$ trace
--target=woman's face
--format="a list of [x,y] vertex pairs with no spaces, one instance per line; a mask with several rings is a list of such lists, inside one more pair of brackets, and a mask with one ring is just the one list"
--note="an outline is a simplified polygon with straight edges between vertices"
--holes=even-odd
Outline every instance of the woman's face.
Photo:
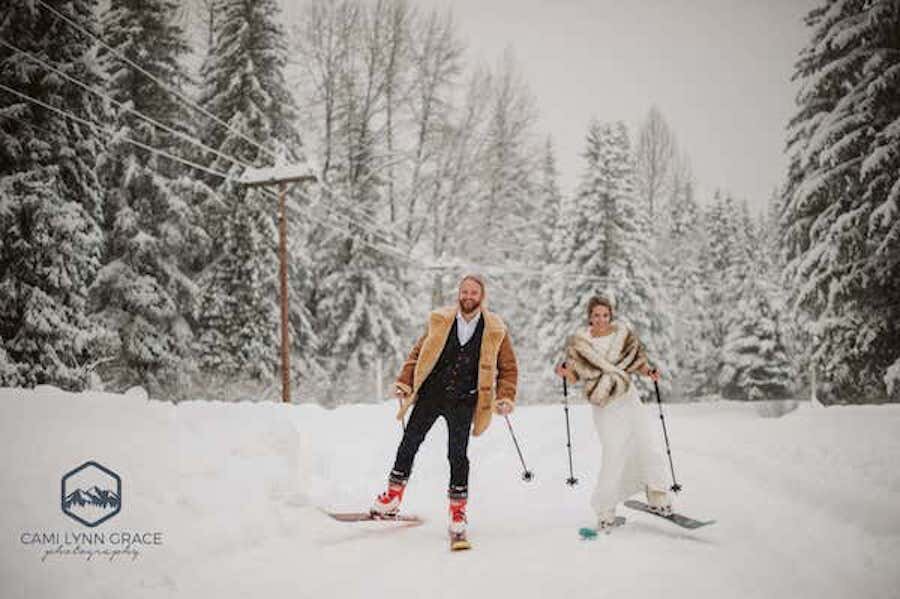
[[594,327],[599,327],[601,328],[609,325],[611,321],[612,317],[610,309],[606,306],[602,305],[597,305],[592,309],[590,317],[590,325]]

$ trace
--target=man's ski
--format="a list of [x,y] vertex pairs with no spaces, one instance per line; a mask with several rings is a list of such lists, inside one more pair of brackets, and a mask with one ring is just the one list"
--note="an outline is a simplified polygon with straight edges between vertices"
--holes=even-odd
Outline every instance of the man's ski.
[[606,534],[610,534],[614,528],[622,527],[626,522],[626,518],[622,516],[617,516],[613,524],[603,528],[582,527],[578,532],[581,539],[586,540],[596,539],[598,535],[601,531]]
[[651,510],[650,506],[643,502],[634,500],[625,501],[625,506],[635,510],[642,511],[665,519],[683,528],[692,530],[715,523],[715,520],[701,521],[676,513],[669,515],[662,515]]
[[466,533],[450,533],[450,547],[451,551],[458,551],[471,549],[471,543],[467,540]]
[[326,512],[331,518],[343,522],[380,521],[391,521],[404,522],[417,525],[422,524],[423,520],[418,516],[402,514],[386,515],[376,514],[369,512],[348,512],[344,513]]

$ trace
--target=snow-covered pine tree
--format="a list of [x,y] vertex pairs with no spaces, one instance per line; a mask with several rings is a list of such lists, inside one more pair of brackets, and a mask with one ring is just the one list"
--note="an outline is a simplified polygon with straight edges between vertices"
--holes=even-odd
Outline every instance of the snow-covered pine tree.
[[[775,393],[775,388],[792,389],[794,369],[784,345],[784,322],[783,305],[772,280],[773,270],[771,253],[765,246],[764,229],[751,216],[746,202],[735,203],[731,196],[717,191],[705,217],[706,238],[703,249],[702,274],[707,300],[698,353],[702,358],[703,371],[701,393],[719,393],[730,398],[751,398],[749,388],[743,389],[741,385],[754,385],[754,377],[742,378],[741,371],[751,367],[760,373],[767,371],[773,380],[782,381],[770,388],[773,397],[785,397],[788,391]],[[764,311],[766,322],[755,323],[753,313],[757,310]],[[766,363],[777,358],[785,363]]]
[[783,198],[782,192],[777,189],[772,192],[768,201],[766,212],[761,216],[759,224],[759,259],[762,272],[760,276],[765,282],[769,291],[769,296],[775,308],[782,340],[785,345],[790,366],[794,379],[789,386],[797,397],[810,388],[811,382],[809,375],[810,365],[805,359],[808,353],[805,349],[814,341],[803,323],[795,319],[789,303],[790,299],[789,291],[783,285],[785,265],[785,256],[781,238],[780,220]]
[[529,263],[529,268],[534,271],[543,271],[546,276],[523,279],[523,294],[527,300],[527,319],[523,319],[518,341],[522,349],[518,350],[521,370],[527,373],[524,383],[533,387],[529,390],[533,396],[546,400],[555,400],[555,395],[545,393],[546,389],[558,383],[553,372],[553,361],[558,360],[560,347],[554,344],[550,346],[545,336],[547,324],[556,319],[558,306],[556,293],[566,245],[566,232],[563,226],[563,198],[559,187],[556,160],[551,140],[548,138],[543,149],[538,176],[535,219],[536,223],[537,250]]
[[673,390],[676,396],[686,398],[701,395],[707,365],[704,358],[710,353],[703,348],[707,341],[703,334],[706,319],[708,288],[704,279],[701,259],[705,236],[705,231],[701,218],[701,210],[696,201],[692,183],[689,178],[675,186],[660,212],[664,216],[665,230],[657,246],[664,280],[672,306],[672,318],[673,358],[678,373],[673,382]]
[[[331,406],[351,399],[361,401],[379,401],[385,389],[375,389],[386,368],[394,371],[402,359],[402,352],[409,350],[411,326],[411,303],[403,291],[405,284],[400,266],[393,254],[374,250],[366,242],[373,243],[373,234],[351,224],[346,230],[352,235],[329,235],[330,248],[317,254],[325,259],[318,263],[320,269],[315,316],[321,328],[322,352],[328,372],[328,380],[333,380],[342,373],[351,372],[359,375],[347,379],[360,381],[359,387],[324,385],[323,401]],[[354,183],[332,181],[337,188],[349,191],[350,199],[358,206],[372,205],[380,197],[372,187],[358,180]]]
[[781,222],[788,260],[786,273],[798,319],[808,314],[814,321],[815,337],[811,358],[823,382],[822,399],[827,402],[900,401],[896,385],[889,397],[885,378],[900,354],[900,217],[900,108],[896,91],[900,85],[900,7],[896,1],[827,0],[806,16],[812,37],[796,63],[795,77],[803,84],[797,98],[798,109],[788,128],[788,147],[791,159]]
[[[100,224],[103,208],[103,191],[95,172],[102,149],[102,137],[92,128],[34,104],[7,91],[0,91],[0,228],[0,339],[0,385],[25,386],[46,383],[79,390],[91,382],[92,372],[112,343],[107,333],[88,317],[88,291],[100,266],[103,238]],[[89,38],[43,8],[25,0],[14,0],[6,6],[0,25],[0,38],[90,85],[98,87],[103,78]],[[24,54],[0,46],[0,81],[9,87],[89,121],[101,123],[106,119],[97,97],[51,73]],[[87,30],[96,30],[94,1],[75,0],[59,5],[58,9]]]
[[766,259],[760,253],[761,232],[756,221],[751,217],[746,200],[734,201],[732,197],[727,196],[725,203],[730,224],[728,229],[732,231],[733,236],[727,245],[727,255],[725,269],[723,273],[723,296],[726,303],[722,322],[726,332],[731,327],[730,311],[743,296],[743,292],[749,278],[759,276],[765,272],[761,263]]
[[718,373],[719,392],[724,398],[746,400],[785,399],[791,397],[794,386],[794,370],[784,338],[783,315],[783,303],[778,295],[764,243],[765,229],[751,218],[746,202],[741,202],[736,217],[735,237],[730,247],[732,255],[724,273],[727,311],[724,315],[725,331]]
[[[345,379],[361,381],[358,388],[327,386],[323,397],[328,404],[343,402],[350,398],[361,400],[380,400],[384,388],[377,388],[387,367],[393,371],[408,349],[411,326],[411,305],[405,293],[406,284],[397,254],[404,250],[390,245],[373,233],[373,226],[362,226],[361,220],[377,224],[379,214],[387,212],[387,184],[382,175],[383,152],[387,139],[371,125],[383,117],[384,88],[379,85],[387,47],[380,45],[377,19],[362,18],[351,22],[353,28],[347,41],[350,49],[335,91],[339,94],[335,119],[336,156],[327,174],[330,189],[324,191],[322,200],[335,206],[352,205],[356,214],[336,232],[331,229],[325,233],[327,241],[319,253],[315,313],[321,327],[322,353],[329,368],[329,381],[346,372],[360,374]],[[372,247],[385,247],[382,252]]]
[[[234,181],[244,169],[225,158],[209,156],[211,168],[229,174],[230,179],[219,183],[220,204],[206,215],[215,244],[212,261],[201,279],[203,290],[197,315],[202,333],[197,347],[202,368],[227,379],[244,378],[272,382],[279,363],[277,267],[275,218],[277,211],[275,198],[258,188],[247,189]],[[201,102],[205,109],[229,125],[227,129],[215,121],[204,122],[203,141],[222,153],[254,166],[272,165],[277,155],[289,162],[297,162],[301,141],[295,126],[295,105],[285,83],[286,46],[277,3],[273,0],[246,2],[242,0],[221,0],[214,5],[213,44],[203,66]],[[317,338],[313,330],[292,330],[293,347],[299,358],[292,363],[302,373],[315,370]],[[291,297],[291,325],[302,325],[313,322],[301,298]],[[292,221],[290,235],[293,240],[307,238],[302,224]],[[294,273],[293,289],[301,282],[310,282],[308,273]],[[303,244],[291,243],[292,251],[306,251]],[[304,262],[292,261],[295,269]]]
[[533,97],[522,76],[513,54],[508,50],[502,57],[494,73],[485,136],[484,160],[476,172],[481,188],[474,217],[480,225],[468,228],[466,237],[469,241],[465,257],[493,268],[492,306],[506,316],[514,340],[520,333],[517,323],[524,323],[533,309],[527,298],[536,292],[539,282],[537,277],[524,276],[515,270],[531,268],[528,258],[538,253],[542,245],[539,230],[540,196],[537,179],[539,150],[533,143],[536,110]]
[[[191,202],[191,183],[184,166],[123,141],[125,137],[184,156],[185,144],[179,137],[154,126],[138,113],[189,135],[191,117],[182,101],[114,54],[102,49],[100,55],[108,75],[107,92],[119,104],[114,122],[118,135],[111,140],[102,163],[101,175],[108,192],[104,226],[106,233],[104,264],[90,293],[97,317],[118,334],[117,353],[100,371],[116,390],[143,384],[154,396],[164,390],[166,395],[187,391],[186,379],[192,368],[191,347],[193,341],[190,320],[197,293],[189,268],[209,242]],[[179,5],[169,0],[112,0],[102,19],[103,41],[173,89],[183,89],[189,79],[180,61],[189,49],[177,21]]]
[[[655,240],[661,232],[654,230],[649,218],[649,205],[641,200],[636,188],[633,156],[626,126],[619,122],[609,129],[605,161],[610,174],[608,187],[600,192],[609,204],[609,218],[613,219],[606,231],[609,238],[607,248],[611,289],[616,297],[617,310],[632,324],[643,342],[653,365],[660,368],[667,376],[659,385],[668,391],[672,375],[677,375],[677,366],[672,359],[672,330],[671,309],[658,259],[654,254]],[[639,384],[644,385],[644,379],[640,379]]]
[[704,376],[697,380],[697,391],[701,394],[718,394],[718,381],[722,363],[722,353],[729,323],[729,317],[736,299],[733,285],[729,284],[729,274],[734,273],[735,244],[739,242],[736,208],[731,197],[717,190],[710,205],[705,209],[702,219],[705,233],[701,256],[701,275],[707,300],[704,306],[701,337],[704,341],[700,346],[700,360],[704,370]]
[[767,272],[776,273],[773,283],[780,280],[785,261],[783,249],[781,243],[780,228],[779,224],[783,198],[779,189],[774,189],[767,202],[765,211],[760,218],[760,230],[761,258]]
[[555,245],[554,235],[557,230],[561,218],[562,204],[562,197],[558,181],[559,175],[556,165],[556,158],[551,139],[548,136],[541,160],[538,187],[538,195],[536,200],[538,229],[537,233],[539,238],[541,251],[537,258],[539,264],[543,265],[551,263],[558,251]]
[[[200,318],[203,329],[199,350],[202,367],[228,380],[242,378],[269,382],[273,379],[278,363],[278,312],[273,298],[276,283],[273,262],[277,265],[272,246],[270,215],[262,207],[251,205],[253,199],[261,203],[261,198],[247,197],[245,202],[235,202],[222,227],[224,237],[219,240],[221,256],[214,264],[204,284]],[[239,195],[238,189],[227,189],[231,194]]]
[[561,256],[564,275],[555,280],[549,276],[544,282],[551,289],[542,296],[554,302],[554,313],[543,316],[539,334],[547,341],[542,344],[548,364],[558,359],[567,337],[586,323],[585,309],[591,295],[604,292],[613,295],[619,316],[631,323],[646,345],[652,362],[666,370],[670,368],[671,334],[661,289],[658,263],[650,250],[648,221],[635,194],[634,173],[625,124],[603,125],[595,121],[590,126],[584,155],[586,166],[573,201],[564,213],[561,225],[570,240]]
[[580,227],[584,224],[579,211],[578,197],[562,197],[559,216],[553,231],[549,260],[542,268],[546,274],[541,280],[537,297],[538,301],[533,312],[530,329],[537,349],[536,367],[541,371],[540,381],[547,386],[559,385],[557,378],[552,371],[552,366],[565,358],[563,351],[566,338],[586,323],[585,311],[587,304],[583,298],[594,294],[596,289],[605,288],[606,279],[595,275],[574,276],[575,272],[571,267],[572,254],[579,240],[584,241],[589,238]]
[[563,352],[567,338],[576,330],[585,326],[587,321],[585,312],[589,297],[607,289],[609,281],[608,267],[603,263],[607,236],[603,221],[603,205],[600,196],[598,177],[604,167],[601,149],[604,143],[604,128],[595,120],[588,129],[583,157],[585,164],[579,185],[573,197],[565,201],[555,235],[554,266],[544,278],[540,294],[541,300],[534,320],[544,362],[551,365],[564,357]]
[[722,351],[722,364],[719,375],[720,394],[726,399],[749,400],[785,399],[792,397],[794,376],[780,325],[780,307],[773,300],[774,292],[759,272],[760,277],[748,277],[742,290],[742,295],[734,307]]

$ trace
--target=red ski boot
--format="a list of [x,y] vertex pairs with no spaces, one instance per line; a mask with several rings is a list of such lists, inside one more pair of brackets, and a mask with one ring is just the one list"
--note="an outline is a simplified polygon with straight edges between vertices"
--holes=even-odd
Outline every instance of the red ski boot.
[[370,513],[375,517],[381,516],[386,517],[396,516],[399,512],[399,508],[405,489],[405,485],[391,482],[384,493],[378,495],[370,509]]
[[467,501],[466,499],[450,499],[449,512],[450,519],[448,531],[450,536],[451,544],[451,551],[471,549],[471,546],[467,539],[466,533],[467,521],[465,512]]

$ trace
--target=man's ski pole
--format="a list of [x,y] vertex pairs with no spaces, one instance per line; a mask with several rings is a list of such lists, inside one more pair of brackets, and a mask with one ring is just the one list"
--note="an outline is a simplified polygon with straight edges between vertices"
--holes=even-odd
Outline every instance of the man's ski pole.
[[[405,422],[405,415],[401,420],[401,427],[404,434],[406,429]],[[403,400],[399,397],[397,397],[398,403],[399,403],[401,408],[402,408]]]
[[666,444],[666,450],[669,460],[673,483],[671,490],[676,493],[680,492],[682,490],[682,486],[678,484],[676,480],[673,462],[665,420],[663,412],[658,383],[654,380],[654,384],[659,411]]
[[569,463],[570,475],[566,482],[568,485],[573,487],[578,484],[578,479],[574,477],[571,438],[570,430],[569,409],[567,398],[567,381],[566,377],[563,377],[564,408],[566,421],[567,445]]
[[533,478],[533,473],[529,470],[528,470],[518,443],[514,434],[513,429],[507,414],[504,414],[504,416],[514,443],[521,462],[523,467],[523,472],[522,477],[526,482],[530,482]]

